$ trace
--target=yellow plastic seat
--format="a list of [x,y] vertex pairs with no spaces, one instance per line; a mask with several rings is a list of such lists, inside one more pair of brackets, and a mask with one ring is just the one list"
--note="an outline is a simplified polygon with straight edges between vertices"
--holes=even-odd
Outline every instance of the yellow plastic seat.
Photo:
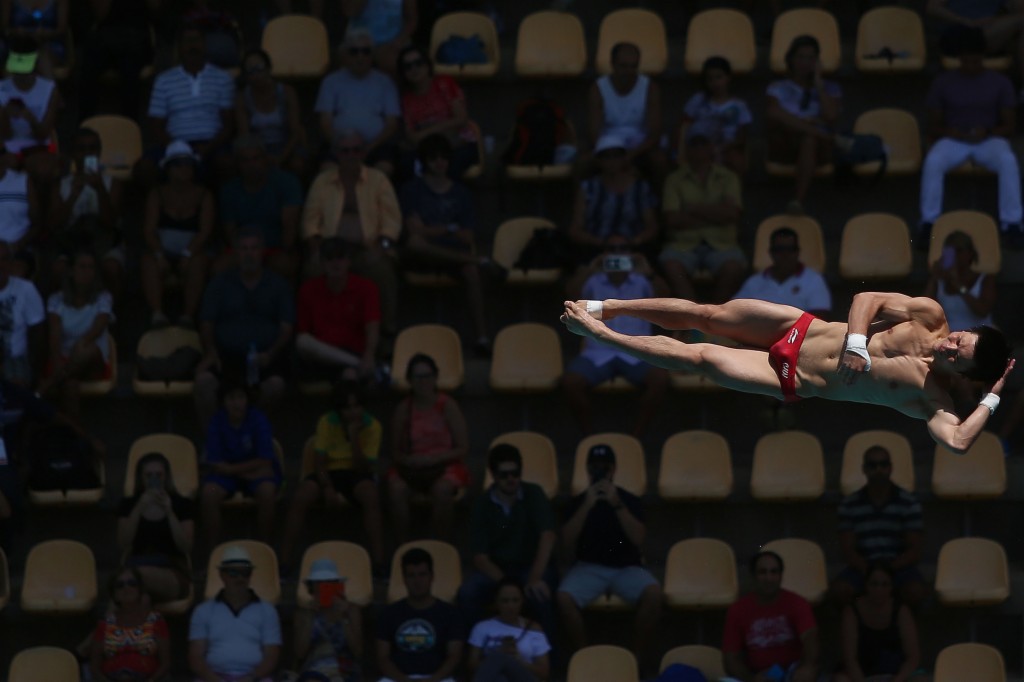
[[[795,177],[796,171],[796,167],[794,164],[778,162],[767,159],[765,161],[765,168],[766,172],[769,176],[786,178]],[[832,176],[835,169],[832,163],[820,165],[815,168],[814,177],[822,178]]]
[[807,432],[794,430],[767,434],[761,437],[755,445],[751,478],[751,491],[754,498],[761,501],[785,502],[815,500],[824,493],[825,477],[822,447],[818,438]]
[[[474,12],[454,12],[443,15],[436,20],[431,30],[430,53],[433,59],[435,73],[468,78],[486,78],[494,76],[498,71],[500,63],[500,46],[496,28],[493,21],[485,14]],[[480,64],[441,64],[436,58],[438,48],[450,37],[457,36],[468,38],[475,35],[483,41],[484,50],[487,56],[487,62]]]
[[[855,65],[859,71],[877,73],[904,73],[920,71],[924,68],[927,58],[927,53],[923,23],[919,14],[912,10],[900,7],[879,7],[866,12],[861,16],[858,26],[855,51]],[[894,53],[903,53],[891,60],[885,58],[868,58],[888,48]]]
[[541,166],[531,165],[510,165],[504,165],[506,176],[511,180],[527,182],[556,182],[570,179],[572,175],[572,164],[550,164]]
[[80,384],[80,395],[95,397],[105,395],[111,392],[117,384],[118,378],[118,356],[116,344],[112,334],[108,334],[109,352],[109,363],[111,370],[109,377],[88,381],[82,381]]
[[124,116],[112,115],[103,115],[92,117],[82,122],[81,126],[96,131],[101,139],[102,149],[99,162],[112,177],[122,180],[130,180],[133,165],[142,157],[143,146],[141,129],[135,121]]
[[11,597],[10,574],[9,566],[7,558],[2,548],[0,548],[0,612],[4,609],[9,602]]
[[[996,71],[1006,71],[1012,66],[1013,61],[1012,57],[1004,55],[986,57],[983,61],[983,64],[986,69]],[[960,68],[960,60],[956,57],[943,56],[941,60],[942,67],[948,70]]]
[[304,579],[308,576],[312,562],[319,559],[331,559],[337,567],[340,575],[344,578],[346,599],[352,603],[362,607],[370,605],[373,599],[373,582],[370,556],[365,548],[355,543],[343,541],[327,541],[314,544],[307,548],[302,557],[296,594],[297,605],[302,608],[310,608],[313,603],[313,598]]
[[603,680],[618,682],[639,682],[638,664],[633,654],[625,648],[609,645],[594,645],[578,650],[570,659],[568,671],[567,682],[595,682],[599,680]]
[[970,236],[978,253],[978,261],[973,267],[976,272],[998,276],[1001,268],[1001,254],[998,228],[993,218],[986,214],[975,211],[961,210],[944,213],[934,223],[928,255],[928,264],[932,263],[940,258],[945,239],[951,231],[962,231]]
[[771,541],[763,546],[761,550],[774,552],[782,557],[785,566],[782,581],[782,587],[798,594],[812,604],[820,604],[827,590],[827,576],[825,558],[821,547],[812,541],[794,538]]
[[881,279],[894,279],[908,277],[912,270],[912,255],[909,229],[905,221],[898,216],[887,213],[865,213],[850,218],[843,229],[839,257],[840,274],[844,279],[857,281]]
[[29,499],[33,505],[42,507],[63,506],[78,506],[97,505],[102,499],[105,491],[106,479],[106,467],[104,462],[101,460],[96,462],[99,478],[99,485],[95,488],[79,489],[63,491],[59,490],[40,491],[29,488],[28,493]]
[[178,493],[187,498],[193,498],[198,491],[199,479],[197,451],[192,441],[180,435],[169,433],[159,433],[140,437],[132,443],[128,455],[123,493],[126,498],[135,495],[135,472],[139,459],[152,452],[157,452],[165,456],[170,464],[173,483]]
[[425,549],[433,558],[433,576],[432,593],[434,597],[453,604],[462,581],[461,560],[457,549],[449,543],[435,540],[420,540],[405,543],[395,550],[392,560],[390,580],[387,595],[387,603],[394,603],[406,597],[407,593],[402,574],[401,559],[406,551],[415,547]]
[[887,449],[892,463],[891,480],[900,487],[912,493],[915,489],[915,479],[912,448],[908,439],[897,432],[885,430],[865,430],[857,433],[848,438],[844,447],[840,479],[841,492],[845,497],[859,490],[868,482],[862,468],[864,453],[872,446],[878,445]]
[[997,605],[1010,597],[1010,579],[1006,553],[1000,544],[987,538],[965,537],[948,541],[940,548],[935,583],[935,590],[940,602],[945,606],[968,607]]
[[[886,175],[916,175],[921,169],[922,157],[921,136],[917,119],[909,112],[901,109],[887,108],[880,108],[867,111],[861,114],[854,123],[853,132],[859,134],[875,134],[882,138],[887,151]],[[854,173],[861,176],[874,176],[877,172],[880,162],[875,161],[854,166]]]
[[547,10],[535,12],[524,17],[519,26],[515,51],[514,66],[516,75],[522,77],[579,77],[587,66],[587,53],[583,26],[579,18],[571,13]]
[[[549,437],[541,433],[525,431],[515,431],[502,434],[493,439],[488,450],[499,444],[510,444],[516,446],[520,451],[523,463],[522,480],[539,485],[550,500],[558,494],[559,481],[556,450],[553,442]],[[487,490],[494,482],[489,468],[485,468],[483,489]]]
[[327,70],[330,62],[330,49],[327,29],[322,21],[314,17],[306,15],[283,15],[270,20],[263,29],[261,44],[263,50],[270,55],[273,66],[273,76],[281,78],[321,78]]
[[688,26],[684,60],[686,71],[694,76],[699,74],[706,59],[713,56],[725,57],[729,62],[734,74],[746,74],[754,69],[757,59],[757,51],[753,23],[747,14],[733,9],[717,8],[699,12],[692,17]]
[[700,670],[708,680],[716,680],[726,676],[723,657],[721,650],[714,647],[703,645],[687,645],[676,647],[665,653],[661,661],[660,670],[663,671],[672,664],[679,663],[691,666]]
[[665,70],[668,60],[668,51],[665,25],[660,16],[650,10],[635,8],[628,8],[609,12],[603,19],[600,25],[595,61],[596,68],[599,74],[607,74],[611,72],[611,49],[618,43],[625,42],[637,45],[641,52],[639,69],[642,74],[659,75]]
[[841,47],[838,25],[834,15],[824,10],[813,8],[802,8],[784,11],[776,17],[772,32],[770,51],[770,69],[778,75],[786,72],[785,56],[795,38],[802,35],[811,35],[817,39],[820,47],[820,59],[824,72],[835,72],[840,67],[841,55]]
[[212,599],[223,587],[218,567],[224,550],[230,546],[241,546],[248,552],[253,564],[253,571],[250,586],[261,599],[275,605],[280,601],[280,580],[278,562],[275,552],[268,544],[254,540],[232,540],[216,546],[209,557],[204,594],[206,599]]
[[577,446],[571,488],[571,495],[577,495],[585,491],[591,484],[587,471],[586,463],[588,452],[593,445],[604,444],[610,446],[616,455],[616,469],[613,479],[614,484],[637,496],[641,496],[646,492],[647,484],[646,462],[642,443],[636,438],[628,434],[607,432],[592,435],[583,439]]
[[[152,358],[167,357],[180,348],[186,347],[193,348],[202,353],[202,348],[199,335],[196,331],[174,326],[148,331],[139,340],[136,351],[136,357]],[[194,386],[194,381],[190,380],[166,382],[140,379],[137,365],[131,382],[135,395],[166,398],[191,396]]]
[[522,217],[508,220],[499,225],[495,234],[492,251],[492,259],[508,271],[506,284],[513,286],[542,286],[554,284],[562,274],[561,268],[530,269],[526,270],[513,267],[535,231],[539,229],[558,229],[556,225],[547,219],[539,217]]
[[993,432],[983,431],[965,455],[957,455],[940,445],[936,445],[935,450],[932,479],[932,491],[938,498],[966,500],[999,498],[1004,494],[1007,486],[1007,478],[1004,453],[998,437]]
[[665,570],[664,592],[666,603],[673,608],[692,610],[725,609],[738,598],[738,584],[735,555],[729,545],[719,540],[708,538],[692,538],[675,543],[668,552]]
[[[234,508],[247,507],[253,507],[256,503],[254,498],[243,494],[242,490],[237,490],[234,494],[224,500],[223,505]],[[283,448],[278,440],[274,437],[273,442],[274,454],[281,471],[285,472],[285,458]]]
[[20,602],[22,610],[28,613],[39,614],[71,615],[88,613],[96,603],[98,589],[95,559],[92,550],[83,543],[72,540],[49,540],[37,544],[30,550],[26,560]]
[[961,643],[948,646],[942,649],[936,658],[933,678],[934,682],[964,682],[970,680],[976,680],[980,682],[1006,682],[1005,660],[999,650],[989,645],[977,643]]
[[725,438],[719,434],[705,430],[691,430],[674,434],[667,439],[662,448],[658,482],[658,493],[661,498],[668,501],[698,502],[723,500],[731,494],[733,486],[733,478],[730,448]]
[[771,258],[769,250],[771,234],[778,228],[789,227],[797,233],[800,247],[800,260],[807,266],[821,273],[826,272],[826,257],[822,230],[820,225],[815,219],[808,216],[797,216],[785,214],[780,214],[766,218],[760,223],[756,231],[753,258],[753,267],[755,271],[763,270],[771,265]]
[[23,650],[17,653],[11,661],[7,678],[8,682],[80,682],[79,664],[73,652],[57,647],[41,646]]
[[550,392],[556,389],[563,370],[560,338],[551,326],[535,323],[518,323],[503,328],[495,337],[489,376],[489,384],[492,390],[499,392],[524,393]]
[[410,387],[405,376],[408,362],[415,354],[424,353],[428,355],[436,362],[439,369],[438,388],[444,391],[452,391],[462,386],[464,379],[464,368],[461,342],[457,332],[449,326],[434,324],[423,324],[404,328],[396,337],[394,347],[392,377],[395,388],[401,391],[407,391]]

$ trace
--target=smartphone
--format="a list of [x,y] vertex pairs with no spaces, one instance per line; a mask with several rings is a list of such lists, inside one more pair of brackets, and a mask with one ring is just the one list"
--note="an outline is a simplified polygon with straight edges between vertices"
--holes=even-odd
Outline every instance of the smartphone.
[[627,255],[619,255],[615,256],[605,256],[603,263],[603,270],[606,272],[629,272],[633,270],[633,265],[632,258]]
[[956,252],[955,248],[951,246],[946,246],[942,248],[941,263],[941,267],[948,270],[948,269],[952,268],[955,262]]
[[88,174],[95,174],[99,172],[99,158],[94,155],[90,155],[85,157],[84,156],[83,167],[84,172]]
[[334,604],[336,597],[345,597],[345,583],[340,581],[334,582],[328,582],[327,581],[317,583],[317,597],[318,603],[321,608],[329,608]]

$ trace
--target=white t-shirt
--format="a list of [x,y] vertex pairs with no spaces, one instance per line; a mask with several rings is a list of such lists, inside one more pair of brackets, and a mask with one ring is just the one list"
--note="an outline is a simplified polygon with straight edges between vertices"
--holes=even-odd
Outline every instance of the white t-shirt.
[[[782,108],[789,113],[802,119],[813,119],[820,118],[821,112],[820,100],[817,89],[813,87],[806,89],[791,79],[772,82],[767,89],[767,95],[776,99]],[[842,92],[839,85],[831,81],[825,81],[824,88],[827,94],[832,97],[838,99],[842,97]]]
[[689,99],[684,108],[684,116],[692,121],[688,134],[702,134],[715,144],[722,144],[735,140],[739,129],[752,123],[752,115],[746,102],[738,98],[732,98],[723,102],[714,102],[703,92],[698,92]]
[[[33,85],[28,91],[19,90],[11,77],[0,81],[0,105],[7,106],[11,99],[20,99],[24,103],[25,109],[32,113],[39,122],[43,120],[49,107],[51,97],[55,87],[55,82],[49,79],[37,76]],[[12,153],[17,153],[29,147],[41,144],[45,144],[48,140],[38,140],[33,136],[31,124],[24,118],[11,117],[11,137],[4,143],[7,150]]]
[[504,638],[511,637],[516,640],[517,648],[522,657],[531,663],[552,650],[545,633],[541,630],[524,630],[523,628],[506,624],[495,618],[478,622],[473,628],[468,641],[470,645],[481,649],[485,654],[494,649],[502,648]]
[[805,311],[831,310],[831,295],[823,276],[809,267],[803,266],[796,273],[780,283],[767,270],[749,276],[733,299],[755,299],[793,306]]
[[28,187],[28,176],[24,172],[8,169],[0,180],[0,240],[12,243],[21,239],[28,231],[30,227]]
[[[653,297],[653,286],[647,278],[635,272],[631,272],[618,287],[613,283],[607,273],[600,272],[588,277],[582,288],[582,297],[587,300],[603,300],[607,299],[632,300]],[[632,366],[642,361],[638,358],[589,338],[584,338],[582,354],[598,367],[618,357]],[[648,336],[652,334],[652,324],[639,318],[628,316],[617,316],[606,323],[608,327],[622,334],[633,336]]]
[[21,278],[11,276],[6,286],[0,289],[0,341],[3,345],[4,357],[21,357],[26,355],[28,346],[27,333],[28,328],[44,321],[45,313],[41,296],[31,282]]
[[[64,357],[68,357],[74,344],[88,332],[97,316],[104,313],[110,316],[110,322],[114,320],[111,295],[106,291],[101,291],[93,302],[80,308],[75,308],[65,303],[63,292],[58,291],[49,297],[47,303],[47,312],[58,316],[62,322],[61,345],[61,352]],[[109,358],[109,342],[108,333],[106,329],[96,341],[105,363]]]
[[[72,227],[81,216],[99,215],[100,210],[99,197],[95,189],[89,185],[85,185],[72,208],[66,225]],[[59,191],[61,199],[65,201],[71,196],[74,176],[66,175],[60,180]],[[113,184],[113,178],[104,171],[101,175],[101,181],[109,194]]]

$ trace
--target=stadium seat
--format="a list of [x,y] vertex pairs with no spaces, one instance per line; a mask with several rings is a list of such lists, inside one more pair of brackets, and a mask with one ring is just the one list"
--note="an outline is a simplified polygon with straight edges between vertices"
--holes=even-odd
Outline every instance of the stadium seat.
[[976,643],[961,643],[948,646],[942,649],[936,658],[933,678],[934,682],[963,682],[970,680],[981,682],[1006,682],[1005,660],[999,650],[989,645]]
[[998,227],[992,217],[984,213],[966,210],[959,210],[943,213],[934,223],[928,255],[928,264],[932,263],[940,258],[945,238],[953,231],[961,231],[967,233],[972,239],[979,256],[974,268],[978,272],[997,276],[1001,268],[1001,253]]
[[390,580],[387,593],[387,603],[393,603],[407,597],[401,566],[401,558],[407,550],[416,547],[424,549],[433,557],[433,581],[432,594],[437,598],[451,603],[455,602],[458,589],[462,581],[461,560],[457,549],[449,543],[435,540],[420,540],[406,543],[395,550],[392,560]]
[[[226,498],[223,503],[224,506],[235,508],[242,508],[253,507],[256,503],[254,498],[243,494],[242,490],[237,490],[234,494]],[[285,473],[285,459],[283,447],[275,437],[273,443],[274,454],[278,462],[281,472]]]
[[[986,69],[996,71],[1006,71],[1012,66],[1013,62],[1012,57],[1004,55],[997,55],[987,57],[983,60],[983,64]],[[960,60],[956,57],[942,56],[941,61],[942,67],[947,70],[960,68]]]
[[903,435],[893,431],[883,430],[867,430],[856,433],[848,438],[844,447],[840,479],[841,494],[849,495],[863,487],[867,481],[862,469],[863,455],[870,446],[879,445],[886,448],[889,452],[892,463],[891,476],[892,481],[902,488],[913,493],[915,489],[915,478],[912,449],[909,440]]
[[81,678],[77,659],[73,653],[62,648],[47,646],[39,646],[20,651],[12,658],[7,678],[8,682],[79,682]]
[[[887,213],[862,213],[849,219],[843,229],[839,257],[840,274],[842,278],[859,282],[881,279],[895,279],[908,277],[912,270],[912,255],[909,229],[903,218]],[[886,248],[877,248],[883,243]]]
[[1004,451],[998,438],[993,432],[983,431],[965,455],[957,455],[941,445],[936,444],[932,475],[932,491],[937,498],[962,500],[991,499],[1000,497],[1006,492],[1007,480]]
[[824,461],[821,444],[817,437],[805,431],[786,431],[763,435],[755,445],[751,477],[751,491],[754,498],[760,501],[785,502],[815,500],[824,493],[825,483]]
[[730,448],[727,440],[719,434],[705,430],[691,430],[674,434],[667,439],[662,448],[658,482],[658,494],[664,500],[678,502],[722,501],[731,494],[733,486],[733,475]]
[[616,456],[616,470],[613,481],[616,485],[637,496],[642,496],[646,491],[647,486],[645,457],[642,443],[636,438],[628,434],[607,432],[592,435],[583,439],[577,446],[571,488],[571,494],[575,496],[585,491],[591,484],[587,471],[586,462],[588,453],[591,447],[598,444],[606,444],[612,448]]
[[399,391],[408,391],[410,387],[405,375],[408,363],[411,357],[419,353],[426,353],[436,362],[439,369],[438,389],[444,391],[453,391],[462,386],[464,379],[464,369],[461,343],[458,333],[450,327],[437,324],[423,324],[408,327],[400,331],[395,340],[392,369],[393,386]]
[[[921,71],[926,64],[927,54],[923,23],[919,14],[912,10],[900,7],[878,7],[865,12],[860,19],[857,32],[854,62],[859,71],[877,73],[904,73]],[[890,51],[894,58],[876,57],[885,51]]]
[[[558,494],[559,481],[557,455],[554,444],[548,436],[540,433],[525,431],[515,431],[501,434],[492,440],[488,450],[499,444],[505,443],[514,445],[519,448],[523,462],[522,480],[539,485],[551,500]],[[485,467],[483,489],[487,491],[493,482],[493,478],[489,469]]]
[[627,8],[613,11],[605,15],[600,25],[595,58],[596,71],[600,74],[609,74],[611,70],[611,48],[621,42],[633,43],[640,48],[641,55],[639,68],[640,74],[659,75],[665,70],[668,60],[668,51],[665,24],[659,15],[649,10],[637,8]]
[[812,35],[818,40],[820,47],[820,59],[824,71],[828,73],[836,71],[840,67],[841,51],[839,29],[835,17],[827,11],[814,8],[803,8],[784,11],[776,17],[772,32],[770,50],[770,69],[778,75],[786,72],[785,56],[794,38],[803,35]]
[[336,565],[345,583],[345,595],[347,600],[354,604],[364,607],[370,605],[373,600],[373,582],[370,556],[365,548],[355,543],[344,541],[325,541],[309,546],[303,554],[296,592],[296,603],[301,608],[311,608],[313,599],[305,580],[309,573],[312,562],[319,559],[331,559]]
[[728,59],[734,74],[745,74],[752,71],[757,62],[757,51],[753,23],[747,14],[733,9],[717,8],[699,12],[691,18],[687,32],[684,61],[686,70],[691,76],[700,74],[704,61],[711,56],[720,56]]
[[180,495],[189,498],[194,498],[198,490],[199,480],[197,452],[192,441],[181,435],[169,433],[159,433],[140,437],[133,442],[129,450],[123,491],[125,498],[135,495],[135,471],[138,461],[147,454],[154,452],[162,453],[170,463],[172,480],[175,488]]
[[600,680],[619,682],[639,682],[638,664],[633,654],[625,648],[609,645],[596,645],[583,648],[574,653],[569,662],[567,682],[594,682]]
[[725,609],[738,598],[738,583],[735,556],[730,546],[721,540],[706,538],[692,538],[677,542],[670,549],[666,560],[664,590],[666,603],[673,608],[692,610]]
[[33,505],[42,507],[85,506],[98,504],[103,499],[106,483],[106,465],[102,459],[95,462],[98,471],[99,479],[99,485],[94,488],[40,491],[28,487],[27,491],[29,500]]
[[505,326],[495,337],[489,375],[489,385],[495,392],[516,393],[541,393],[555,390],[563,371],[561,344],[557,331],[548,325],[527,322]]
[[[765,170],[768,175],[774,177],[781,177],[785,178],[794,177],[796,173],[796,167],[794,164],[778,162],[765,158]],[[832,163],[817,166],[814,173],[814,177],[831,177],[836,169]]]
[[[917,119],[909,112],[901,109],[887,108],[880,108],[863,112],[855,121],[853,131],[857,134],[875,134],[882,138],[887,151],[886,175],[916,175],[921,169],[922,157],[921,136]],[[854,166],[854,173],[861,176],[872,177],[876,175],[880,162],[875,161]]]
[[529,242],[534,232],[539,229],[559,229],[556,225],[548,219],[540,217],[521,217],[507,220],[500,225],[495,232],[492,253],[492,260],[507,270],[506,284],[514,286],[543,286],[555,284],[561,275],[561,268],[529,269],[516,268],[515,265],[525,247]]
[[514,60],[515,74],[521,77],[577,77],[583,74],[587,64],[587,53],[583,25],[577,16],[571,13],[547,10],[535,12],[526,16],[521,22],[518,31]]
[[141,129],[136,122],[126,117],[114,115],[103,115],[92,117],[82,122],[80,126],[96,131],[101,138],[102,150],[100,157],[100,163],[111,176],[120,180],[130,180],[134,164],[141,158],[143,149]]
[[1010,578],[1006,554],[1001,544],[988,539],[973,537],[963,537],[947,541],[939,551],[935,582],[935,591],[941,603],[946,606],[966,607],[995,605],[1004,602],[1010,595]]
[[0,550],[0,611],[2,611],[10,601],[11,594],[10,573],[10,569],[6,555],[1,547]]
[[252,560],[254,568],[250,584],[252,588],[261,599],[275,605],[280,601],[280,578],[277,558],[273,549],[265,543],[253,540],[236,539],[218,545],[212,552],[209,559],[204,594],[206,599],[212,599],[223,587],[218,567],[224,550],[230,546],[242,546],[248,553]]
[[[180,348],[193,348],[201,353],[202,348],[199,336],[196,331],[174,326],[161,329],[151,330],[143,334],[138,343],[136,351],[136,358],[166,358]],[[167,398],[192,396],[194,384],[192,380],[175,381],[147,380],[140,378],[137,363],[132,380],[133,391],[138,396]]]
[[74,540],[48,540],[35,545],[29,552],[26,560],[20,602],[21,607],[26,613],[64,615],[85,614],[90,612],[96,602],[98,591],[95,559],[92,550],[86,545]]
[[771,259],[769,251],[770,237],[773,231],[781,227],[788,227],[797,232],[800,246],[800,259],[804,264],[820,273],[826,272],[826,257],[822,230],[820,225],[815,219],[808,216],[797,216],[785,214],[779,214],[767,218],[760,223],[756,231],[753,258],[753,267],[755,271],[763,270],[771,265]]
[[80,395],[95,397],[109,394],[116,387],[118,380],[118,357],[117,348],[113,334],[107,334],[108,342],[110,375],[100,379],[85,381],[80,382]]
[[[435,21],[431,30],[430,47],[430,55],[434,63],[435,73],[467,78],[488,78],[494,76],[498,71],[500,63],[500,46],[496,28],[493,21],[487,15],[475,12],[453,12],[442,16]],[[476,35],[482,40],[487,59],[486,63],[474,64],[442,64],[437,59],[438,48],[450,37],[455,36],[468,38]]]
[[824,554],[820,546],[809,540],[793,538],[772,541],[762,546],[762,551],[773,551],[782,557],[785,565],[782,583],[782,587],[798,594],[815,605],[821,602],[827,590],[827,574]]
[[676,647],[665,653],[661,661],[660,670],[663,671],[669,666],[676,663],[687,665],[697,668],[709,680],[716,680],[726,677],[721,649],[704,645],[686,645]]
[[322,21],[312,16],[304,15],[283,15],[270,20],[263,29],[261,44],[263,50],[269,54],[273,67],[273,76],[280,78],[320,79],[329,68],[331,56],[327,29]]

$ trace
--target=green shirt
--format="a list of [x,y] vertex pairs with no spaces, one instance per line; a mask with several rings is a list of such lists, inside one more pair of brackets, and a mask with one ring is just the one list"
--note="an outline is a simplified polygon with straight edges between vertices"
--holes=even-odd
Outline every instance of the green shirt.
[[[711,167],[705,183],[701,183],[699,177],[687,166],[683,166],[669,175],[664,185],[662,209],[665,213],[687,210],[688,205],[720,202],[728,199],[737,206],[742,206],[740,177],[726,168],[716,164]],[[702,240],[718,251],[737,247],[737,224],[707,224],[670,231],[665,246],[676,250],[687,251],[697,247]]]
[[470,543],[472,555],[485,554],[504,571],[529,568],[532,564],[543,532],[555,529],[555,520],[548,498],[538,485],[522,481],[519,497],[508,510],[496,497],[494,486],[476,500],[470,520]]

